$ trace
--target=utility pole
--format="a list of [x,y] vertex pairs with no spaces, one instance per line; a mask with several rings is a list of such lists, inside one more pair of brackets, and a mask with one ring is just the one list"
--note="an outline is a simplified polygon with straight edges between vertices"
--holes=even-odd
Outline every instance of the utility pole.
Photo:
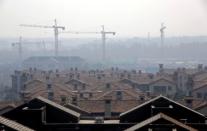
[[58,26],[56,18],[54,21],[54,25],[52,26],[38,25],[30,25],[22,24],[19,26],[30,27],[45,28],[52,28],[54,31],[54,36],[55,50],[55,56],[57,57],[59,54],[59,45],[58,44],[59,40],[58,42],[59,29],[64,30],[65,30],[65,27],[63,26]]

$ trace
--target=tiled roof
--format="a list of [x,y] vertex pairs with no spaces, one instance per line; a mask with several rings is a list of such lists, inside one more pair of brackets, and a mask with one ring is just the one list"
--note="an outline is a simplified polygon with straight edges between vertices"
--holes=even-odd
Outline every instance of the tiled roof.
[[[78,106],[84,110],[85,110],[92,113],[101,113],[105,112],[105,101],[103,100],[82,100],[78,102]],[[142,102],[138,100],[122,100],[120,101],[116,100],[112,100],[111,103],[111,111],[114,112],[120,113],[124,112],[141,104]]]
[[147,125],[148,125],[153,122],[158,121],[156,120],[162,119],[166,120],[176,125],[178,125],[178,126],[190,131],[198,131],[198,130],[191,127],[187,125],[182,123],[177,120],[162,113],[160,113],[156,115],[151,117],[152,118],[149,118],[129,128],[124,131],[133,131],[138,130]]
[[34,130],[27,127],[14,121],[8,119],[1,116],[0,117],[0,123],[12,129],[19,131],[34,131]]
[[80,117],[80,114],[76,112],[65,107],[55,103],[56,102],[53,102],[40,96],[38,97],[37,98],[37,99],[52,106],[57,108],[70,114],[78,118]]
[[161,98],[162,98],[173,103],[175,103],[175,104],[180,106],[188,110],[190,110],[190,111],[195,113],[203,117],[206,117],[204,115],[187,107],[179,103],[168,98],[164,96],[160,95],[160,96],[154,98],[142,104],[141,104],[136,107],[132,108],[129,110],[119,115],[122,116],[127,115],[129,113],[142,107],[148,104]]

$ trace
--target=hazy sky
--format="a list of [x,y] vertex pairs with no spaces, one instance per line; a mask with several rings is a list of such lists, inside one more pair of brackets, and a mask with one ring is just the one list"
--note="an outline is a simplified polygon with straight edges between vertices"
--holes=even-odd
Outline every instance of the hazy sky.
[[[17,37],[21,35],[24,37],[45,37],[52,36],[53,31],[49,29],[29,28],[19,27],[18,24],[32,24],[53,25],[53,18],[57,18],[59,24],[66,26],[67,30],[90,31],[99,31],[102,24],[106,25],[106,30],[118,32],[117,37],[146,37],[148,32],[150,32],[151,36],[159,36],[160,23],[164,22],[167,27],[166,36],[196,35],[207,35],[207,6],[205,0],[0,0],[0,37]],[[66,34],[61,37],[73,37],[78,35]],[[79,37],[83,37],[83,35],[79,35]]]

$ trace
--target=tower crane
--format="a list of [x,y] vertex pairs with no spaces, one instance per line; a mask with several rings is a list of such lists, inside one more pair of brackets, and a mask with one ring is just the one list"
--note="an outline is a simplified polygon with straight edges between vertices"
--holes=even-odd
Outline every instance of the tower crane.
[[164,40],[164,30],[166,29],[166,25],[165,27],[163,22],[161,25],[160,31],[161,35],[161,45],[163,48]]
[[20,26],[26,27],[30,27],[45,28],[50,28],[54,29],[54,34],[55,48],[55,56],[58,56],[59,55],[59,51],[58,47],[59,49],[58,42],[59,29],[64,30],[65,30],[65,27],[63,26],[59,26],[57,25],[57,21],[55,18],[54,23],[54,25],[52,26],[38,25],[33,25],[21,24]]
[[116,33],[117,32],[113,32],[105,31],[105,29],[104,25],[101,25],[102,30],[100,31],[102,32],[84,32],[70,31],[61,32],[61,33],[65,33],[78,34],[101,34],[102,40],[102,59],[104,63],[106,59],[106,49],[105,51],[106,47],[105,44],[106,46],[106,35],[109,34],[115,35]]
[[20,60],[22,60],[23,48],[23,44],[32,44],[43,45],[44,51],[46,50],[45,47],[46,49],[45,45],[46,47],[45,42],[46,41],[38,42],[27,42],[23,41],[22,35],[21,37],[20,35],[19,40],[18,42],[11,43],[12,47],[17,46],[18,46],[18,52]]
[[19,40],[20,41],[13,43],[12,42],[12,46],[18,45],[18,50],[20,61],[22,60],[22,37],[20,35]]

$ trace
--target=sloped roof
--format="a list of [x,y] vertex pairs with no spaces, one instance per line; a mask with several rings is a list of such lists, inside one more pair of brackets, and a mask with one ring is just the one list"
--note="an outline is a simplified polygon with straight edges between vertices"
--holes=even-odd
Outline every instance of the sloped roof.
[[103,94],[96,99],[99,100],[103,100],[106,98],[104,97],[111,96],[112,96],[112,99],[116,99],[116,94],[115,93],[119,91],[120,92],[122,92],[122,100],[136,100],[140,94],[138,94],[138,92],[133,91],[135,92],[133,92],[129,90],[124,90],[120,89],[122,90],[111,90]]
[[[103,100],[81,100],[78,102],[78,106],[84,110],[85,110],[92,113],[101,113],[105,112],[105,101]],[[138,104],[139,106],[142,102],[138,100],[123,100],[119,101],[115,100],[112,100],[111,103],[111,111],[114,112],[121,113],[126,111],[137,106]]]
[[74,81],[78,82],[82,84],[89,85],[87,83],[82,81],[83,80],[74,79],[72,79],[64,83],[68,84]]
[[69,103],[68,102],[65,106],[64,104],[65,107],[75,111],[81,114],[90,114],[90,112],[86,111],[79,107]]
[[126,131],[134,131],[139,129],[147,125],[160,119],[163,119],[168,121],[176,125],[178,125],[178,126],[190,131],[198,131],[198,130],[191,127],[180,122],[173,118],[166,115],[162,113],[160,113],[156,115],[141,122],[125,130]]
[[19,131],[34,131],[34,130],[27,127],[14,121],[8,119],[1,116],[0,117],[0,123],[12,129]]
[[174,85],[175,85],[175,81],[174,83],[170,78],[160,77],[159,78],[155,78],[154,80],[149,83],[149,84],[153,84],[159,81],[163,80],[168,82]]
[[53,102],[40,96],[35,99],[37,99],[52,106],[59,109],[72,115],[79,118],[80,116],[80,114],[76,112],[65,107],[55,103],[56,102]]
[[195,91],[199,89],[206,88],[207,86],[207,81],[202,81],[204,82],[200,82],[193,87],[193,91]]
[[140,105],[125,112],[120,114],[120,117],[126,115],[131,112],[136,110],[144,106],[157,100],[162,98],[173,103],[182,107],[186,109],[199,115],[203,117],[204,117],[206,116],[200,113],[185,106],[179,103],[168,98],[164,96],[160,95],[161,96],[155,97],[155,98],[148,101]]

